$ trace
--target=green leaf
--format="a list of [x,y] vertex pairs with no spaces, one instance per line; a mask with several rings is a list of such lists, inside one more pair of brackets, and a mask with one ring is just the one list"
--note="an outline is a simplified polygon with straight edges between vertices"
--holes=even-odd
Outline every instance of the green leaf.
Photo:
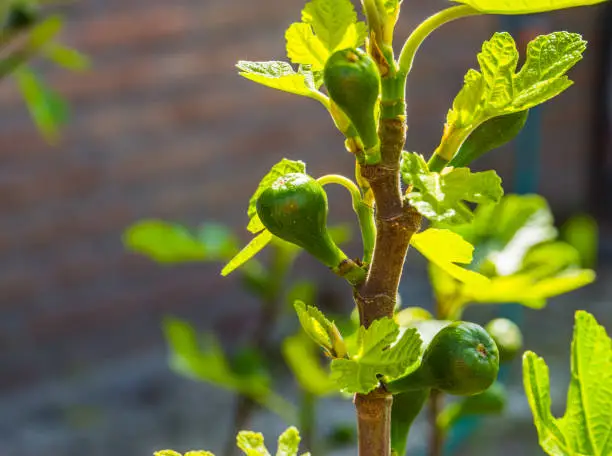
[[285,33],[287,54],[290,60],[294,63],[308,66],[314,75],[323,70],[326,61],[330,54],[339,49],[354,48],[362,45],[367,34],[367,28],[365,23],[357,21],[357,16],[350,0],[312,0],[306,4],[302,12],[302,22],[292,24]]
[[327,319],[319,309],[313,306],[309,306],[298,300],[293,303],[301,325],[307,335],[317,344],[322,347],[327,354],[331,357],[344,357],[346,354],[346,349],[340,333],[335,324]]
[[14,71],[21,92],[26,102],[28,109],[35,124],[48,141],[54,142],[58,140],[60,127],[66,123],[68,119],[68,107],[64,100],[55,92],[50,88],[30,70],[23,66]]
[[253,239],[239,252],[233,257],[221,271],[221,276],[226,276],[232,272],[252,258],[268,244],[272,240],[273,236],[268,230],[264,230]]
[[322,368],[314,343],[302,333],[285,338],[282,345],[282,350],[285,361],[292,371],[295,378],[302,389],[316,396],[326,396],[336,391],[336,385],[331,379],[329,374]]
[[237,436],[237,446],[248,456],[270,456],[270,454],[265,446],[264,442],[264,438],[262,434],[250,431],[240,431]]
[[277,451],[276,456],[296,456],[298,451],[299,445],[301,439],[298,431],[294,426],[290,427],[279,436],[278,443],[278,447]]
[[556,235],[551,212],[545,200],[538,195],[508,195],[497,205],[482,205],[476,210],[474,220],[471,224],[450,227],[475,246],[473,269],[490,278],[489,283],[475,284],[461,284],[439,268],[429,267],[437,303],[443,308],[457,312],[470,303],[518,303],[535,309],[545,307],[547,299],[576,289],[591,283],[595,277],[593,270],[579,269],[579,256],[576,250],[568,244],[560,241],[552,242]]
[[535,246],[555,238],[557,233],[553,223],[553,216],[545,199],[537,195],[506,195],[498,205],[482,205],[477,208],[473,222],[469,225],[454,226],[450,228],[477,247],[475,254],[479,269],[483,268],[483,262],[489,263],[493,266],[491,275],[509,275],[517,272],[521,269],[525,256]]
[[569,219],[563,224],[561,232],[563,240],[573,246],[579,254],[582,267],[593,267],[597,264],[599,230],[597,221],[592,216],[585,214],[577,214]]
[[239,61],[236,66],[240,70],[239,74],[247,79],[271,88],[299,95],[317,99],[322,95],[317,90],[313,72],[306,70],[302,70],[302,72],[296,72],[289,63],[280,61],[257,62],[243,61]]
[[580,267],[580,256],[578,251],[568,243],[559,241],[557,242],[548,242],[537,245],[530,249],[524,257],[520,273],[527,273],[535,278],[542,278],[551,276],[568,269]]
[[520,71],[516,72],[519,55],[513,38],[506,32],[494,34],[492,38],[483,44],[482,51],[478,56],[481,72],[469,70],[465,77],[464,85],[454,101],[452,109],[449,111],[443,139],[436,153],[447,161],[451,160],[462,144],[480,125],[493,118],[523,111],[540,104],[561,93],[573,83],[564,74],[580,60],[587,44],[578,33],[556,32],[538,37],[528,44],[526,61]]
[[256,400],[262,401],[269,393],[269,379],[267,375],[263,375],[260,371],[251,374],[239,375],[233,371],[214,335],[205,333],[200,339],[194,328],[185,321],[172,318],[165,318],[163,324],[164,333],[170,350],[170,367],[179,374],[193,379],[207,382],[226,389],[246,395]]
[[561,418],[554,418],[550,410],[551,402],[548,368],[544,360],[532,352],[526,352],[523,359],[523,376],[525,389],[532,412],[542,448],[551,456],[605,455],[612,454],[612,370],[612,341],[603,327],[599,325],[592,315],[584,311],[577,311],[571,350],[571,377],[565,415]]
[[439,414],[436,421],[437,427],[442,431],[447,432],[455,426],[463,418],[476,415],[496,415],[502,413],[506,405],[508,392],[501,382],[497,381],[494,384],[482,393],[472,396],[465,397],[444,407],[444,408]]
[[74,71],[82,71],[88,69],[91,63],[88,57],[76,50],[56,43],[50,43],[44,50],[44,56],[59,66]]
[[492,278],[488,284],[480,286],[468,285],[463,288],[462,295],[465,300],[476,303],[519,303],[528,307],[539,309],[546,305],[546,299],[566,293],[582,287],[591,283],[595,280],[595,274],[593,270],[577,269],[571,269],[554,276],[542,278],[526,273],[521,273]]
[[256,233],[263,230],[264,226],[259,219],[256,208],[257,200],[263,191],[264,191],[275,181],[282,176],[291,173],[304,173],[306,170],[306,166],[304,162],[290,160],[283,158],[279,163],[275,164],[260,182],[255,192],[250,199],[247,213],[250,219],[247,229],[252,233]]
[[472,262],[472,254],[474,247],[459,235],[449,230],[429,228],[423,232],[414,234],[411,239],[411,245],[430,261],[454,278],[465,283],[472,283],[477,286],[488,283],[488,279],[477,272],[466,269],[456,265],[456,263],[468,264]]
[[318,71],[323,69],[330,52],[321,41],[313,32],[311,25],[304,23],[293,23],[287,30],[285,34],[287,54],[290,60],[294,63],[306,65],[311,65],[312,70]]
[[197,231],[193,232],[180,225],[157,220],[142,220],[128,227],[123,234],[123,244],[130,250],[144,255],[159,263],[179,263],[197,261],[226,261],[234,255],[238,249],[237,241],[226,226],[211,223],[202,225]]
[[312,0],[306,4],[302,12],[302,22],[311,26],[314,33],[327,50],[331,53],[338,49],[342,49],[352,47],[358,47],[363,41],[357,42],[359,36],[364,37],[363,32],[355,29],[365,29],[365,24],[361,22],[357,24],[357,16],[353,6],[350,0]]
[[421,155],[403,152],[402,157],[401,168],[402,178],[405,184],[412,186],[412,190],[406,195],[411,205],[421,214],[432,221],[453,224],[469,223],[473,218],[472,212],[462,201],[477,203],[498,202],[503,195],[500,177],[493,171],[473,173],[467,168],[447,168],[441,173],[429,171],[427,164]]
[[383,318],[374,321],[369,328],[360,327],[357,336],[357,353],[349,359],[334,359],[331,364],[332,372],[332,378],[342,390],[348,393],[367,393],[375,389],[379,382],[378,375],[383,375],[391,379],[399,377],[418,361],[420,354],[421,342],[416,329],[406,329],[396,342],[400,331],[398,326],[393,319]]
[[451,0],[460,3],[468,5],[477,10],[489,14],[504,14],[508,15],[537,13],[562,9],[583,6],[593,5],[605,2],[606,0],[507,0]]
[[57,15],[53,15],[46,18],[42,21],[36,24],[34,28],[32,28],[27,41],[27,50],[35,50],[50,42],[54,38],[55,38],[62,29],[64,21],[62,17]]

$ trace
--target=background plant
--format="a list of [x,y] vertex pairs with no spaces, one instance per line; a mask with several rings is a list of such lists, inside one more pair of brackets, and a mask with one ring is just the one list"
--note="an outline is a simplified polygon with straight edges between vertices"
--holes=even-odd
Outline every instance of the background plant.
[[62,68],[74,71],[81,71],[89,68],[89,59],[74,49],[63,45],[58,38],[64,26],[64,18],[60,15],[53,13],[53,6],[60,3],[52,0],[7,0],[0,3],[0,80],[14,78],[22,94],[32,118],[38,129],[49,142],[58,141],[60,127],[68,121],[69,113],[68,106],[61,96],[44,82],[28,64],[38,56]]
[[[268,258],[265,264],[254,258],[241,266],[239,281],[243,289],[257,299],[260,305],[253,330],[247,340],[230,351],[224,350],[216,335],[212,332],[199,333],[188,321],[168,316],[162,324],[170,352],[169,365],[178,374],[231,391],[238,396],[233,413],[233,423],[225,454],[235,453],[235,434],[250,424],[251,417],[258,407],[262,407],[276,414],[288,423],[298,423],[305,443],[311,449],[315,443],[319,454],[328,446],[334,445],[332,430],[328,436],[315,436],[317,401],[337,392],[328,372],[324,369],[316,346],[293,321],[288,321],[288,311],[297,299],[312,304],[316,302],[317,284],[310,280],[293,278],[291,273],[292,267],[300,252],[296,246],[276,238],[272,242]],[[142,220],[129,227],[124,234],[124,244],[129,250],[146,256],[159,264],[170,265],[200,262],[225,263],[238,252],[238,239],[227,226],[209,222],[192,229],[159,220]],[[274,379],[278,376],[284,377],[278,366],[282,357],[293,374],[300,389],[297,405],[276,391]],[[331,231],[336,242],[341,244],[349,240],[350,232],[347,226],[336,226]]]

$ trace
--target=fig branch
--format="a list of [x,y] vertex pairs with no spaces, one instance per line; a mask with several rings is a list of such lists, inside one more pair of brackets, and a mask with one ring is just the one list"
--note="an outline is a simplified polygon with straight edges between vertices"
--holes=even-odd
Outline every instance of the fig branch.
[[[373,164],[365,164],[360,167],[361,176],[371,190],[375,203],[376,212],[375,216],[377,232],[373,257],[365,282],[355,288],[354,297],[358,308],[361,325],[368,327],[376,319],[393,316],[399,284],[404,263],[411,237],[420,228],[421,216],[408,205],[403,202],[400,184],[400,156],[404,146],[406,137],[406,121],[404,95],[397,97],[397,92],[389,93],[389,87],[397,87],[395,75],[381,72],[382,101],[389,106],[394,106],[390,111],[382,109],[378,132],[380,140],[380,162]],[[358,420],[359,456],[390,456],[390,443],[392,394],[380,388],[368,394],[357,394],[355,399]]]

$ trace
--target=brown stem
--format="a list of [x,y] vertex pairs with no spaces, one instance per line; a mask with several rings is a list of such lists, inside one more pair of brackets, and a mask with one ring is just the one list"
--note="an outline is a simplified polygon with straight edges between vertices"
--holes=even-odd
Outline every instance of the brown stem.
[[429,413],[428,417],[430,426],[430,435],[429,456],[442,456],[443,452],[444,438],[444,434],[437,424],[437,419],[442,409],[444,399],[443,394],[440,390],[432,389],[430,394],[429,403]]
[[[354,296],[359,312],[361,325],[368,327],[374,320],[385,317],[392,317],[395,308],[399,283],[411,236],[419,229],[421,218],[411,207],[403,204],[400,183],[400,157],[405,141],[406,125],[404,116],[394,118],[381,119],[379,130],[382,160],[379,164],[361,166],[361,176],[369,185],[375,200],[377,232],[373,257],[365,282],[355,290]],[[357,394],[354,401],[357,412],[359,440],[359,456],[390,456],[390,436],[392,395],[380,388],[366,395]]]
[[391,408],[393,399],[391,394],[379,389],[366,395],[360,394],[355,394],[354,403],[357,411],[359,444],[359,456],[390,456]]
[[421,217],[414,209],[402,203],[399,170],[399,162],[405,139],[406,124],[404,118],[382,119],[380,129],[382,162],[375,165],[366,165],[361,167],[362,177],[369,183],[375,200],[377,233],[372,263],[366,280],[354,295],[360,312],[361,324],[367,327],[376,319],[384,317],[391,317],[395,308],[397,292],[407,251],[411,237],[420,227]]

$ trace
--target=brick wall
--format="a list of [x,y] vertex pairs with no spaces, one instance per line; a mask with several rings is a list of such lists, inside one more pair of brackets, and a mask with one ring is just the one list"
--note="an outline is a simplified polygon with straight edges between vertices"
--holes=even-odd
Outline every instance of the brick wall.
[[[316,102],[259,87],[237,76],[233,65],[238,59],[267,60],[284,58],[283,31],[290,22],[297,20],[304,1],[179,0],[172,2],[157,0],[92,0],[65,7],[70,21],[63,38],[92,57],[95,69],[85,75],[45,70],[48,79],[72,104],[73,118],[59,146],[50,148],[38,137],[12,84],[0,86],[0,366],[12,375],[0,375],[0,389],[16,388],[46,377],[77,373],[107,359],[162,345],[157,322],[168,311],[195,319],[201,327],[226,327],[235,323],[242,312],[252,310],[256,304],[236,290],[231,279],[220,281],[217,264],[164,268],[124,252],[120,240],[121,229],[141,217],[159,217],[194,224],[203,220],[223,221],[239,229],[246,223],[245,203],[266,169],[282,157],[306,159],[313,175],[331,171],[351,174],[352,160],[342,149],[342,139]],[[425,43],[410,82],[410,149],[426,153],[436,146],[445,113],[480,45],[497,27],[496,19],[480,17],[447,26]],[[573,74],[577,86],[544,109],[543,157],[550,165],[541,175],[541,190],[558,210],[568,212],[581,208],[586,197],[590,86],[594,61],[592,52]],[[550,15],[552,28],[579,31],[591,40],[598,7]],[[438,8],[443,2],[407,1],[399,32],[402,37],[421,19]],[[352,218],[346,195],[340,190],[331,191],[331,203],[338,219]],[[482,164],[500,166],[505,177],[512,175],[512,154],[497,153]],[[314,269],[324,281],[329,279],[324,270]]]

